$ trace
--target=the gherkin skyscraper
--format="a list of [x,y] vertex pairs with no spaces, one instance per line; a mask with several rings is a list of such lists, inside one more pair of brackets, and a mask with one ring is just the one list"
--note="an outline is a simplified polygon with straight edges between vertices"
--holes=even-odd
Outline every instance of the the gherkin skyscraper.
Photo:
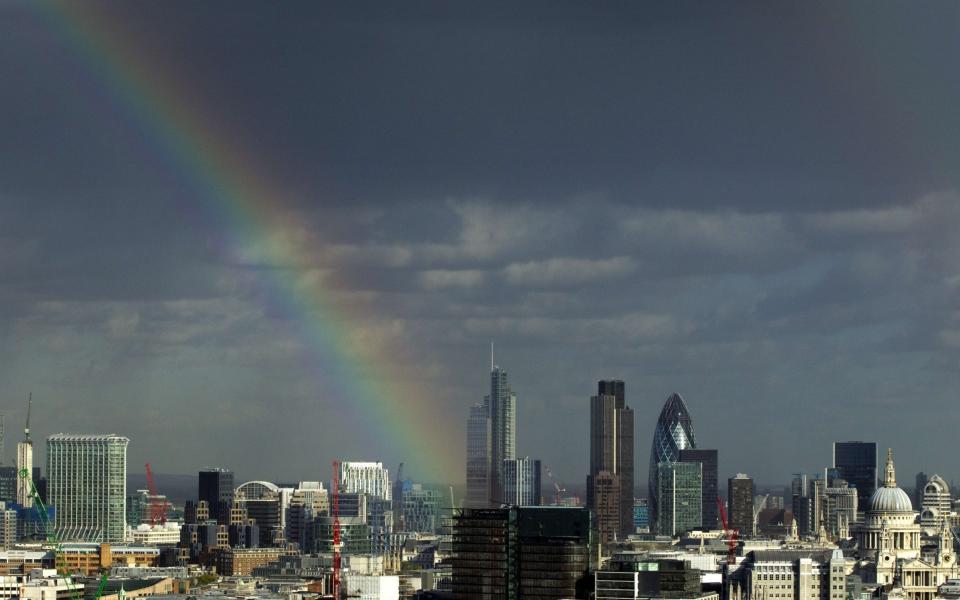
[[659,495],[657,469],[659,462],[675,463],[679,461],[681,449],[696,449],[696,443],[692,419],[680,395],[674,392],[667,400],[656,423],[650,457],[648,485],[649,495],[649,517],[651,525],[656,523]]

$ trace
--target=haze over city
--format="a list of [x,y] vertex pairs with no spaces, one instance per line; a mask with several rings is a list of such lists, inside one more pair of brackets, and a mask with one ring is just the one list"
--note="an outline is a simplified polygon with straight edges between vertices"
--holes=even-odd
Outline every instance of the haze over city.
[[490,342],[517,398],[517,455],[539,458],[563,481],[581,486],[588,471],[590,397],[601,379],[623,379],[634,416],[636,483],[643,485],[656,418],[670,393],[682,394],[702,447],[719,449],[721,479],[746,471],[761,483],[787,485],[794,473],[828,465],[832,441],[861,439],[896,448],[898,472],[953,475],[960,367],[960,80],[953,60],[960,50],[956,4],[648,4],[526,3],[522,4],[208,3],[0,3],[0,391],[8,432],[17,432],[33,392],[33,435],[111,432],[130,437],[129,463],[186,475],[206,466],[229,465],[242,479],[327,480],[330,460],[381,460],[426,482],[463,482],[467,410],[490,392]]

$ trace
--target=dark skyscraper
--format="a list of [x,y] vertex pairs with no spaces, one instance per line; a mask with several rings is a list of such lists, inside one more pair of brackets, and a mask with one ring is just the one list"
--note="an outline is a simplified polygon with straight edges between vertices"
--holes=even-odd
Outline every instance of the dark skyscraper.
[[226,469],[214,468],[200,471],[198,479],[198,499],[207,502],[211,519],[220,521],[220,513],[221,507],[228,511],[234,497],[234,479],[232,471]]
[[587,478],[588,505],[594,512],[601,542],[607,542],[617,538],[622,539],[634,531],[632,514],[634,501],[634,421],[633,412],[625,403],[625,388],[623,380],[608,380],[598,382],[598,395],[591,397],[590,438],[590,473]]
[[514,598],[553,600],[559,598],[585,597],[577,593],[589,577],[590,555],[590,511],[584,508],[534,507],[513,507],[497,509],[465,509],[454,517],[453,537],[452,584],[453,597],[466,600],[477,600]]
[[[473,508],[482,508],[490,505],[490,470],[491,430],[489,414],[489,408],[486,403],[471,406],[467,423],[467,444],[466,477],[467,492],[465,506]],[[395,493],[395,498],[400,495]]]
[[739,474],[734,477],[728,479],[728,494],[729,528],[738,530],[742,536],[750,536],[754,534],[753,525],[753,509],[754,489],[753,480],[745,474]]
[[850,442],[835,442],[833,448],[833,467],[837,469],[841,478],[847,481],[849,486],[857,488],[858,506],[866,508],[869,499],[877,487],[877,446],[875,442],[848,441]]
[[493,364],[493,357],[491,352],[491,392],[485,403],[489,409],[491,433],[490,466],[490,500],[493,505],[499,505],[503,494],[503,460],[515,459],[516,437],[516,396],[509,386],[507,372]]
[[674,393],[667,400],[659,416],[655,428],[650,456],[648,483],[650,518],[651,523],[657,523],[658,478],[657,465],[662,462],[679,462],[679,454],[682,449],[696,449],[696,444],[692,420],[682,399],[679,394]]
[[701,502],[702,510],[702,527],[709,529],[716,529],[720,528],[717,503],[718,495],[718,451],[714,449],[688,449],[680,449],[679,462],[700,463],[702,467],[702,498]]

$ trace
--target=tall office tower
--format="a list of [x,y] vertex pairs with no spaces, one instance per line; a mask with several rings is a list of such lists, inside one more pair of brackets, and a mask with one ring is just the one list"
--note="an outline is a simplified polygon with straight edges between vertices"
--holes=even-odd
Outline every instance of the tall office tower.
[[115,434],[101,435],[73,435],[60,433],[48,436],[46,448],[49,504],[56,508],[54,526],[60,539],[107,543],[123,542],[125,533],[126,501],[126,462],[129,439]]
[[[28,399],[28,407],[23,441],[17,444],[17,469],[19,473],[28,473],[32,479],[33,475],[33,443],[30,437],[30,414],[32,406],[32,393]],[[33,499],[30,479],[23,477],[18,477],[17,482],[17,503],[26,508],[33,507]]]
[[752,536],[754,532],[753,506],[754,490],[753,479],[742,473],[728,479],[728,494],[729,528],[739,530],[741,536]]
[[468,419],[467,429],[466,479],[467,489],[465,506],[472,508],[482,508],[489,505],[490,495],[490,466],[491,432],[489,413],[489,408],[486,403],[477,403],[471,407]]
[[490,502],[495,505],[499,503],[503,495],[502,476],[503,461],[516,458],[515,454],[516,442],[516,396],[512,391],[509,385],[507,372],[493,364],[493,357],[491,352],[491,391],[486,403],[489,408],[489,414],[491,425],[490,478]]
[[503,462],[503,481],[504,495],[501,501],[504,505],[521,506],[537,506],[541,504],[541,462],[527,457],[520,459],[508,459]]
[[360,493],[367,494],[373,497],[388,500],[392,500],[392,487],[389,477],[388,469],[384,467],[382,462],[368,462],[344,461],[340,463],[339,471],[340,491],[344,493]]
[[625,404],[625,383],[618,380],[600,380],[598,384],[598,394],[590,398],[590,472],[587,478],[587,496],[588,506],[593,512],[601,541],[608,542],[618,538],[623,539],[634,531],[632,514],[634,497],[634,417],[632,409]]
[[718,451],[714,449],[680,449],[679,461],[700,463],[702,467],[702,498],[701,502],[702,512],[702,527],[709,529],[718,529],[720,526],[717,501],[719,497],[718,482]]
[[835,442],[833,446],[833,467],[839,471],[839,476],[848,482],[849,486],[856,488],[858,496],[858,506],[866,507],[870,498],[877,487],[877,446],[875,442],[848,441],[850,442]]
[[530,600],[584,597],[578,594],[589,575],[590,557],[590,512],[587,508],[549,507],[512,507],[496,509],[465,509],[454,517],[453,540],[452,589],[453,597],[465,600],[491,600],[509,598],[521,598]]
[[198,501],[206,501],[209,512],[209,519],[221,521],[221,509],[228,511],[234,499],[234,475],[231,470],[219,468],[208,468],[198,472]]
[[663,462],[658,465],[658,513],[657,530],[659,534],[674,536],[702,526],[702,463]]
[[649,505],[651,523],[657,523],[658,473],[658,464],[665,462],[677,462],[679,458],[679,452],[683,449],[696,449],[696,444],[692,420],[682,399],[679,394],[674,393],[667,400],[660,414],[655,427],[650,457],[648,481]]

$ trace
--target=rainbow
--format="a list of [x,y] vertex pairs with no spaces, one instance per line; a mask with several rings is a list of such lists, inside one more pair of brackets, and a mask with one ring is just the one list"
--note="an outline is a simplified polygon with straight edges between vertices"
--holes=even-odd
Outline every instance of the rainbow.
[[[377,436],[378,446],[391,449],[389,460],[404,460],[427,480],[461,480],[463,445],[458,429],[437,422],[439,397],[412,376],[405,351],[365,339],[353,326],[361,315],[325,287],[329,275],[321,277],[313,258],[321,255],[320,249],[305,247],[302,240],[292,241],[289,234],[299,228],[281,202],[285,192],[270,181],[249,149],[215,126],[216,120],[187,87],[158,64],[150,62],[119,19],[111,18],[89,3],[39,2],[31,3],[86,70],[107,93],[108,97],[146,131],[148,140],[183,176],[229,247],[236,249],[257,248],[257,263],[268,266],[257,271],[271,298],[295,321],[303,342],[322,377],[328,403],[351,412],[368,427],[368,435]],[[340,459],[366,459],[371,457],[329,456]]]

